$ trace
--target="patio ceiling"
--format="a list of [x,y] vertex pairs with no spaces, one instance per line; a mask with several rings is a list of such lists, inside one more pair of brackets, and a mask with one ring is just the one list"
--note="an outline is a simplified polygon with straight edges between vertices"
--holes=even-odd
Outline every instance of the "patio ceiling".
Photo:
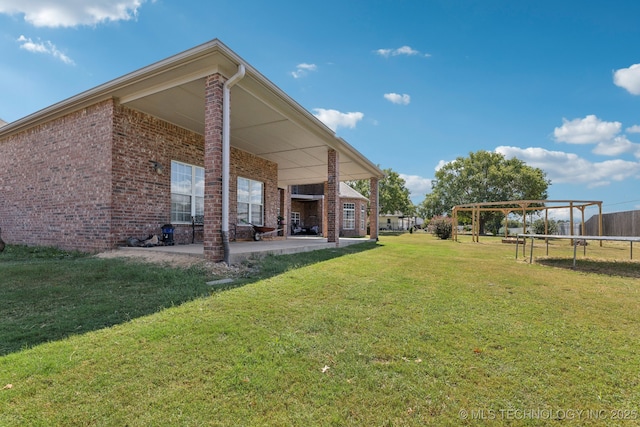
[[320,183],[327,180],[327,149],[332,148],[339,152],[340,168],[340,180],[368,179],[373,176],[381,177],[383,173],[379,169],[347,143],[253,68],[218,41],[208,43],[149,67],[152,73],[139,81],[122,88],[122,93],[115,93],[122,104],[147,113],[200,134],[204,134],[205,77],[217,71],[228,77],[236,73],[239,64],[245,64],[246,74],[231,90],[231,146],[278,164],[278,179],[280,187],[298,184]]
[[222,43],[216,39],[136,71],[68,99],[1,128],[0,137],[35,125],[112,97],[122,104],[198,133],[204,135],[205,77],[218,72],[228,78],[236,73],[241,63],[246,67],[246,75],[231,90],[231,146],[277,163],[279,186],[318,183],[327,181],[327,150],[332,147],[339,153],[340,181],[384,176],[381,170],[331,130]]
[[[304,123],[305,118],[293,109],[286,111],[285,105],[278,105],[278,99],[269,99],[268,94],[255,92],[255,82],[250,81],[251,77],[247,76],[231,89],[231,142],[232,146],[278,164],[279,186],[301,184],[320,183],[327,180],[327,151],[329,147],[337,149],[340,153],[340,180],[366,179],[372,176],[371,167],[363,167],[362,160],[345,150],[340,151],[340,142],[330,130],[326,130],[317,125],[318,130]],[[204,134],[204,78],[190,82],[130,101],[126,98],[123,104],[142,111],[200,134]]]

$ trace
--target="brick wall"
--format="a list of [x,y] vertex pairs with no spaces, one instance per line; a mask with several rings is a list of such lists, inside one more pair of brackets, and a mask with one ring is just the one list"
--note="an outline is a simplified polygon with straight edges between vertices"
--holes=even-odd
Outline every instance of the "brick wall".
[[[300,215],[300,219],[301,223],[300,226],[308,228],[309,227],[318,226],[321,233],[323,230],[323,200],[309,201],[302,201],[295,198],[291,200],[291,212],[298,212]],[[287,222],[289,225],[289,235],[291,230],[291,218],[289,217]]]
[[[16,244],[38,245],[97,252],[125,244],[128,237],[144,238],[152,234],[160,234],[162,226],[170,221],[171,159],[204,167],[204,137],[148,115],[116,104],[110,99],[0,141],[0,209],[0,224],[5,242]],[[237,175],[261,181],[265,184],[265,226],[276,226],[279,201],[277,185],[277,165],[247,153],[231,148],[230,238],[235,238]],[[190,224],[174,224],[176,243],[190,243],[192,230]],[[158,161],[163,167],[163,173],[158,175],[150,161]],[[249,238],[251,229],[239,230],[239,238]]]
[[[162,225],[170,222],[171,160],[204,167],[204,137],[135,110],[120,107],[116,118],[114,152],[114,224],[119,244],[123,244],[128,236],[145,237],[150,234],[160,234]],[[230,154],[230,200],[229,217],[230,240],[251,238],[251,227],[237,227],[237,176],[265,182],[265,226],[275,227],[279,202],[277,183],[277,164],[273,163],[232,147]],[[176,224],[174,238],[177,244],[192,243],[192,224]],[[151,160],[155,160],[164,166],[164,172],[160,175],[153,170]],[[203,243],[203,229],[199,226],[196,230],[196,242]]]
[[278,188],[279,196],[279,200],[278,215],[282,217],[282,221],[277,225],[284,230],[278,235],[286,236],[290,233],[291,213],[291,200],[288,186],[285,188]]
[[255,156],[247,152],[232,148],[230,154],[230,207],[229,212],[230,216],[229,225],[230,233],[229,240],[240,240],[251,239],[252,235],[252,227],[237,223],[237,178],[241,177],[259,181],[264,183],[264,227],[277,227],[277,218],[280,207],[280,194],[277,181],[278,175],[277,164]]
[[369,216],[370,222],[370,238],[377,241],[378,237],[379,224],[378,223],[378,201],[379,183],[378,178],[370,178],[370,193],[369,198],[370,212]]
[[[366,223],[366,201],[359,199],[341,198],[340,201],[338,214],[340,219],[340,237],[362,237],[366,235],[366,225],[365,229],[361,229],[360,224],[361,224],[362,212],[361,208],[364,204],[365,210],[365,225]],[[344,229],[344,203],[353,203],[355,206],[355,222],[354,229]]]
[[337,151],[330,149],[328,151],[328,180],[325,184],[325,209],[327,221],[326,234],[328,242],[335,242],[337,246],[339,243],[340,217],[341,213],[339,194],[339,155]]
[[[113,234],[117,245],[124,245],[128,237],[145,238],[152,234],[161,235],[161,226],[171,222],[171,160],[204,167],[204,141],[202,136],[135,110],[120,106],[115,110],[114,125],[113,169]],[[173,224],[175,228],[174,239],[177,244],[191,243],[192,229],[190,224]],[[158,174],[154,169],[151,161],[158,161],[163,167],[163,174]]]
[[3,230],[3,239],[9,243],[48,246],[89,251],[103,250],[112,246],[111,225],[111,181],[112,117],[114,106],[112,101],[105,101],[54,120],[34,127],[0,141],[0,225]]

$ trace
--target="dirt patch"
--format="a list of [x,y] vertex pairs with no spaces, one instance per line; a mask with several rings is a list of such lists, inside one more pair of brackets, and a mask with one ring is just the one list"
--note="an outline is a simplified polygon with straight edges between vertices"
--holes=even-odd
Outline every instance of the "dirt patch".
[[167,253],[155,251],[121,251],[115,250],[113,251],[104,252],[94,255],[98,258],[128,258],[136,261],[157,264],[170,267],[179,268],[188,268],[193,266],[197,266],[216,276],[221,277],[235,278],[240,277],[248,277],[257,272],[257,267],[243,264],[228,266],[223,262],[215,263],[193,256]]

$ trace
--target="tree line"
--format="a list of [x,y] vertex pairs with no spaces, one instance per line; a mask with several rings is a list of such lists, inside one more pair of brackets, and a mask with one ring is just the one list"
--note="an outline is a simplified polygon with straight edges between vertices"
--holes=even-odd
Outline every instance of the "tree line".
[[[544,200],[548,198],[547,191],[551,183],[543,170],[529,166],[518,158],[507,159],[500,153],[481,150],[471,153],[466,157],[460,157],[444,165],[435,172],[435,177],[431,182],[431,191],[419,205],[414,205],[410,198],[410,192],[406,187],[406,181],[396,172],[391,169],[384,169],[385,176],[379,182],[379,214],[401,213],[407,217],[417,216],[426,220],[450,216],[454,206],[462,204],[518,200]],[[499,229],[505,217],[501,212],[483,212],[480,222],[481,233],[486,229]],[[368,180],[347,182],[350,186],[368,198],[370,194],[370,185]],[[463,223],[471,220],[462,212],[457,216]]]

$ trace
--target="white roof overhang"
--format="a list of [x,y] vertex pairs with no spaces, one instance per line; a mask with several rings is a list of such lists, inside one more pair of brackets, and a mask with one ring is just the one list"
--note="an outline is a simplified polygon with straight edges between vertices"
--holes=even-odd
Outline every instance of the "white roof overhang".
[[328,148],[335,149],[339,154],[340,181],[383,177],[382,171],[315,117],[219,41],[216,39],[136,71],[73,97],[0,128],[0,138],[112,97],[122,104],[200,134],[204,134],[205,77],[218,72],[228,78],[235,74],[240,63],[246,67],[246,75],[231,88],[231,146],[277,163],[279,186],[319,183],[327,180]]

